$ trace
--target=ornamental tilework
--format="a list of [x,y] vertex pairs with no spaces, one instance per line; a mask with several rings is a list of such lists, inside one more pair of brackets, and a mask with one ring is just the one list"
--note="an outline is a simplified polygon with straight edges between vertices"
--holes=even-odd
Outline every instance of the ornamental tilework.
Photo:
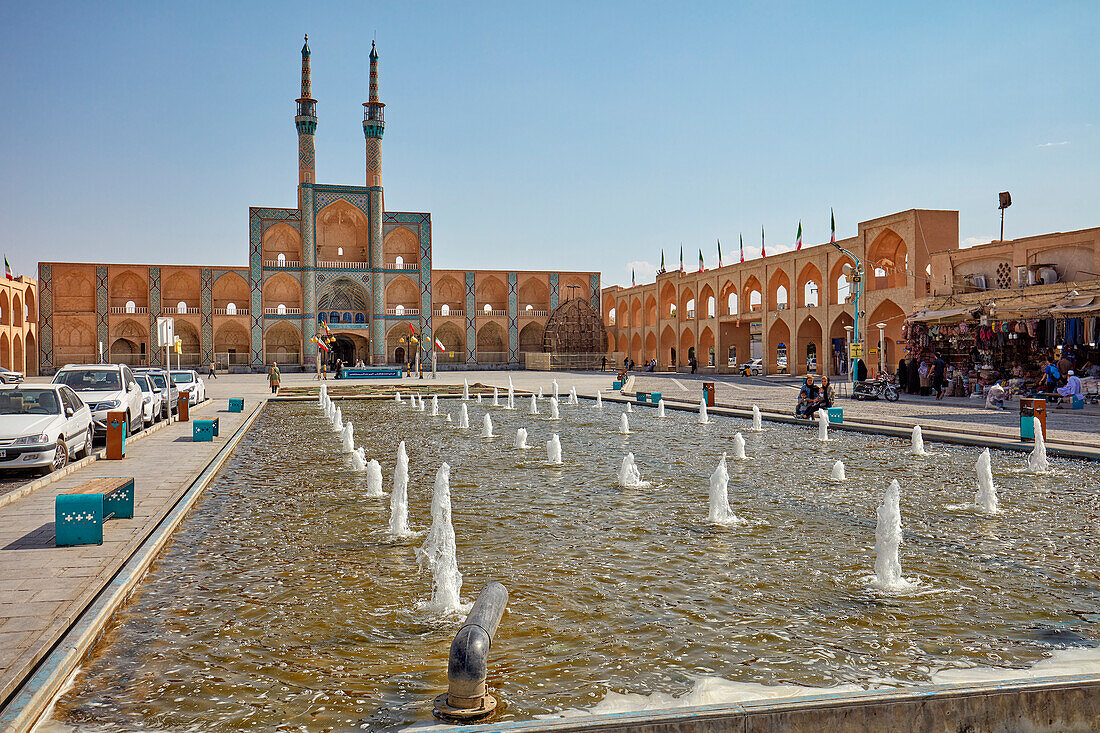
[[40,351],[40,365],[44,368],[53,368],[53,337],[52,264],[40,264],[39,269],[39,324],[38,328]]
[[156,344],[156,326],[158,318],[162,313],[161,278],[161,267],[149,267],[149,295],[148,302],[150,343],[149,354],[149,363],[153,366],[162,366],[163,348]]
[[508,337],[509,363],[518,363],[519,358],[518,300],[517,288],[518,284],[517,273],[511,272],[508,275]]
[[259,366],[263,364],[262,344],[263,340],[262,283],[262,244],[263,222],[259,210],[252,208],[250,212],[250,232],[249,275],[248,279],[250,292],[250,334],[251,366]]
[[213,361],[213,332],[212,293],[214,277],[211,268],[202,268],[200,277],[200,362],[205,366]]
[[476,315],[475,274],[468,271],[465,275],[466,299],[465,311],[466,317],[466,363],[471,364],[476,363]]
[[550,283],[550,312],[557,308],[559,301],[559,277],[558,273],[550,273],[549,277]]
[[96,308],[97,334],[98,340],[105,352],[109,354],[109,347],[108,292],[108,275],[109,271],[107,265],[97,265],[96,270]]
[[590,281],[591,303],[594,309],[598,312],[600,312],[600,276],[597,272],[590,275]]
[[299,170],[303,170],[313,171],[315,164],[315,148],[313,135],[305,134],[299,134]]
[[435,354],[434,337],[432,325],[431,268],[431,230],[429,221],[426,225],[419,227],[420,261],[420,268],[419,275],[421,292],[420,327],[431,353]]

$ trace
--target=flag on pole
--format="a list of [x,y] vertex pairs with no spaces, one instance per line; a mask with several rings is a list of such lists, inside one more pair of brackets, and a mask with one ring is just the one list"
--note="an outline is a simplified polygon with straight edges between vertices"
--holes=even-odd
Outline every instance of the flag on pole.
[[836,239],[835,238],[835,216],[831,208],[831,232],[830,243],[835,243]]
[[762,258],[766,258],[765,243],[764,228],[762,225],[762,247],[761,245]]
[[14,280],[14,274],[5,254],[4,259],[5,271],[5,275],[6,279],[10,280]]
[[661,262],[660,269],[657,274],[662,274],[666,272],[665,258],[662,247],[661,254]]
[[699,272],[703,272],[705,268],[704,267],[704,260],[703,255],[701,249],[699,251]]
[[797,233],[796,251],[800,250],[802,245],[802,226],[801,221],[799,221]]
[[682,274],[683,273],[685,272],[684,268],[683,259],[683,245],[681,245],[680,252],[680,265],[679,270]]
[[722,259],[721,250],[720,239],[718,239],[718,244],[717,248],[718,254],[718,267],[721,268],[722,266]]
[[441,352],[446,352],[446,350],[444,346],[439,339],[435,339],[434,343],[436,348]]
[[636,285],[635,272],[633,268],[632,269],[632,287],[635,287]]
[[740,263],[744,263],[745,260],[743,248],[743,235],[739,234],[740,248]]

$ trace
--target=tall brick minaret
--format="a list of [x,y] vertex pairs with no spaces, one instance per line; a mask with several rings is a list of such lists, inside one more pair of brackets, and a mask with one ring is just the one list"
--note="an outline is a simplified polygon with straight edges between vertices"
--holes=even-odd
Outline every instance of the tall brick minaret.
[[299,208],[301,208],[302,200],[301,184],[305,183],[312,184],[316,182],[315,173],[315,147],[314,138],[317,124],[316,107],[316,100],[311,97],[310,59],[311,53],[307,34],[301,51],[302,57],[301,97],[297,101],[297,112],[295,118],[295,123],[299,138]]
[[[384,268],[382,226],[382,218],[384,210],[384,197],[381,179],[381,146],[384,129],[384,104],[379,100],[378,87],[378,54],[373,41],[370,55],[369,98],[364,107],[363,127],[366,150],[366,183],[370,205],[368,240],[370,267],[377,272]],[[374,345],[372,356],[373,363],[385,363],[385,325],[381,317],[381,282],[375,284],[372,309],[371,332]]]

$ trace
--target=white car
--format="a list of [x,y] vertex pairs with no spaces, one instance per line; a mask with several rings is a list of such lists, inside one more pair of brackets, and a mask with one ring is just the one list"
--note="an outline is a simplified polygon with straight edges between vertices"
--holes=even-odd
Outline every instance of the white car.
[[205,400],[205,386],[204,382],[194,370],[171,370],[170,375],[180,392],[189,391],[189,405],[195,405]]
[[24,375],[19,372],[13,371],[3,367],[0,367],[0,383],[5,384],[16,384],[24,382]]
[[64,468],[73,455],[88,456],[92,450],[92,418],[89,408],[72,389],[64,385],[22,385],[17,387],[0,389],[0,470],[14,468],[44,468],[48,472]]
[[144,425],[149,425],[159,421],[162,413],[162,399],[161,394],[156,388],[151,379],[148,375],[139,374],[134,376],[142,392],[143,398],[143,410],[142,415]]
[[92,414],[94,432],[98,435],[106,435],[107,413],[113,411],[125,411],[130,435],[135,433],[143,427],[143,394],[129,366],[117,364],[91,364],[87,365],[66,365],[54,375],[53,383],[66,385],[73,389],[88,407]]

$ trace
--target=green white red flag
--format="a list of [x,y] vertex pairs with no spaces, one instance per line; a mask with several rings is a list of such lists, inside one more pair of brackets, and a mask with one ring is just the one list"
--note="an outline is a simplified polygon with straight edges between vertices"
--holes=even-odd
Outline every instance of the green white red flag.
[[799,221],[797,233],[796,251],[800,250],[802,246],[802,226],[801,221]]

